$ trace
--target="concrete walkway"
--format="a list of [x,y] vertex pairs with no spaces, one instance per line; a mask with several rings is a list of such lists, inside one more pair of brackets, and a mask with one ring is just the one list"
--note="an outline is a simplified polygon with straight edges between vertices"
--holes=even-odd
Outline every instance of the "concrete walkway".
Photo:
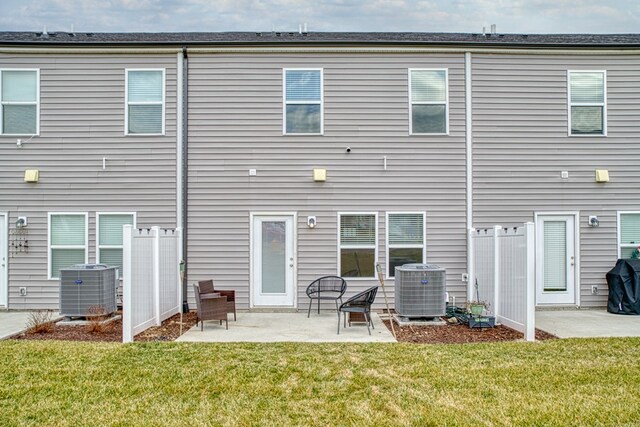
[[224,322],[221,327],[218,321],[204,321],[204,332],[200,332],[200,326],[195,326],[180,337],[176,341],[205,342],[369,342],[395,342],[394,337],[382,322],[379,316],[374,313],[372,317],[375,328],[371,330],[372,336],[369,335],[365,324],[353,324],[345,329],[341,326],[340,335],[337,334],[337,313],[323,310],[321,314],[313,313],[309,319],[306,312],[290,313],[253,313],[243,312],[237,314],[237,321],[233,321],[233,316],[229,315],[229,330],[225,329]]
[[21,332],[26,329],[26,325],[30,312],[14,311],[0,311],[0,340],[5,339],[20,333]]
[[636,337],[640,336],[640,316],[617,315],[609,313],[605,310],[560,310],[556,311],[536,311],[536,328],[553,334],[561,338],[620,337]]

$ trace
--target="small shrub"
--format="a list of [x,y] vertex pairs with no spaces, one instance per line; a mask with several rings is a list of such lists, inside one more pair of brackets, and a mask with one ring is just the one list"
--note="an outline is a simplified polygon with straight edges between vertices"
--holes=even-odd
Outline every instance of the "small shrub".
[[27,333],[35,334],[50,333],[54,332],[55,328],[55,323],[53,320],[53,314],[51,311],[43,310],[36,311],[30,312],[26,323]]
[[102,306],[96,306],[90,306],[87,311],[86,318],[88,322],[87,329],[87,333],[94,333],[98,334],[106,332],[108,329],[109,325],[104,322],[107,318],[106,311]]

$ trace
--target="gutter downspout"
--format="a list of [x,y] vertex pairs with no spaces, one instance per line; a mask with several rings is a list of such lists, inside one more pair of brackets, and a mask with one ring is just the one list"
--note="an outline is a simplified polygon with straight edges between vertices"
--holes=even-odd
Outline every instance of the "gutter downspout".
[[[181,80],[179,90],[180,94],[179,101],[180,118],[181,122],[179,128],[181,134],[179,160],[180,170],[178,175],[180,199],[180,218],[182,230],[182,252],[183,260],[188,260],[188,187],[188,81],[188,62],[187,47],[184,46],[179,57]],[[188,262],[185,263],[184,272],[182,280],[183,298],[183,302],[182,307],[183,313],[188,313],[189,307],[187,298],[188,284]]]
[[475,278],[475,271],[473,259],[473,244],[471,234],[471,230],[473,227],[473,141],[472,125],[473,121],[472,100],[472,56],[471,52],[465,52],[465,120],[466,164],[466,223],[467,245],[467,301],[473,300],[473,286]]

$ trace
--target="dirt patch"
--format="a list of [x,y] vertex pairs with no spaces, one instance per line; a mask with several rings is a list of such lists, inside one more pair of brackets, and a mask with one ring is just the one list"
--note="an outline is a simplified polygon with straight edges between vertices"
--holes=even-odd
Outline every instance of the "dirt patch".
[[[13,338],[21,340],[63,340],[78,341],[101,342],[122,342],[122,320],[120,319],[105,325],[102,331],[98,332],[89,332],[89,326],[61,326],[57,323],[54,331],[49,333],[24,333]],[[134,338],[135,342],[164,341],[173,341],[180,336],[180,315],[176,314],[162,322],[162,326],[149,328]],[[183,333],[190,329],[196,322],[196,312],[191,312],[183,315]]]
[[[437,326],[416,326],[416,325],[400,327],[397,323],[394,323],[397,341],[401,342],[425,344],[434,344],[438,343],[453,344],[488,342],[515,341],[523,339],[523,334],[510,328],[500,325],[493,328],[469,328],[468,325],[458,324],[449,324]],[[557,338],[555,336],[540,330],[536,328],[536,340],[544,340]],[[384,320],[385,325],[390,329],[389,320]]]

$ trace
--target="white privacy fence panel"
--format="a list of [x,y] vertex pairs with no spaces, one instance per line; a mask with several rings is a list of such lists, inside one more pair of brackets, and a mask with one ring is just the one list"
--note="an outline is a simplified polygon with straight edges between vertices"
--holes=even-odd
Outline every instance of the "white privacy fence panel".
[[181,258],[181,229],[170,230],[153,227],[149,229],[134,229],[129,225],[124,225],[123,230],[123,342],[132,342],[134,336],[152,326],[161,324],[162,320],[180,312],[182,297],[179,265]]
[[[496,227],[486,230],[470,230],[472,259],[470,275],[469,300],[478,298],[487,302],[496,317],[496,321],[524,333],[525,339],[531,341],[535,339],[535,237],[534,224],[530,222],[521,227],[509,228]],[[475,285],[477,279],[479,296],[476,296]]]

